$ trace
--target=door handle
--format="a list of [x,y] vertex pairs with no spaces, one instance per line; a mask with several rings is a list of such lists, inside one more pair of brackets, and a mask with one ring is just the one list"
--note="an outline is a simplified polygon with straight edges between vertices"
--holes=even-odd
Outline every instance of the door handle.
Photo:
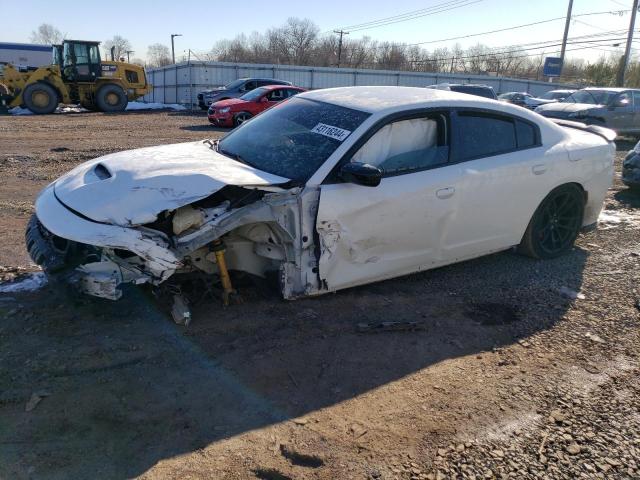
[[455,192],[455,188],[451,187],[445,187],[447,188],[443,188],[436,191],[436,196],[440,199],[446,199],[452,197]]
[[547,169],[547,166],[544,164],[537,164],[539,165],[534,165],[532,168],[532,172],[536,175],[540,175],[545,173]]

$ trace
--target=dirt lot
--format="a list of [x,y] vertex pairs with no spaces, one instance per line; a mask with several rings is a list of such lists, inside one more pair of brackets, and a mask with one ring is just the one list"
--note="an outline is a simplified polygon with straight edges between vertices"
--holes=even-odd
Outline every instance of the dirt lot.
[[[130,289],[125,299],[116,303],[75,297],[50,284],[30,293],[0,294],[0,478],[124,478],[259,479],[606,478],[640,478],[640,244],[640,197],[626,191],[617,179],[606,201],[606,211],[598,230],[581,236],[573,253],[553,261],[539,262],[507,252],[444,268],[314,299],[286,303],[259,289],[244,287],[245,304],[224,309],[214,300],[198,306],[190,328],[175,326],[145,291]],[[36,194],[44,185],[83,160],[122,149],[218,136],[202,115],[158,112],[106,115],[97,113],[28,117],[0,117],[0,263],[5,281],[13,277],[16,267],[30,266],[23,244],[23,232]],[[390,320],[418,322],[417,331],[359,333],[356,324]],[[617,167],[630,145],[620,141]]]

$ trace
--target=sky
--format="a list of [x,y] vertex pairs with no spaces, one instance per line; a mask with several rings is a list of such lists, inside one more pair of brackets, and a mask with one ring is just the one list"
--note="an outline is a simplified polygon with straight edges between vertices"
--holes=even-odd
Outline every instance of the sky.
[[[105,41],[115,35],[121,35],[130,41],[135,52],[132,57],[145,59],[148,45],[160,42],[170,47],[170,34],[177,33],[184,35],[176,38],[176,57],[190,49],[196,53],[209,51],[217,40],[232,38],[240,33],[261,32],[284,23],[288,16],[311,19],[324,32],[428,8],[445,2],[454,5],[466,2],[462,7],[389,25],[350,32],[349,38],[368,36],[374,39],[406,43],[437,42],[424,44],[424,48],[451,47],[457,42],[464,48],[481,43],[495,48],[563,38],[564,19],[522,28],[464,39],[439,41],[443,39],[505,28],[565,16],[569,0],[323,0],[319,2],[295,1],[289,3],[248,0],[241,2],[222,1],[112,0],[106,4],[102,2],[82,2],[63,0],[25,0],[21,2],[0,0],[0,10],[4,19],[21,18],[19,22],[4,21],[0,34],[0,42],[29,42],[30,33],[42,23],[49,23],[67,34],[67,38]],[[630,16],[628,11],[624,16],[612,13],[575,17],[570,26],[569,37],[598,34],[608,31],[628,29]],[[578,57],[592,61],[615,50],[611,45],[618,42],[624,48],[624,33],[602,37],[607,41],[567,46],[567,58]],[[573,14],[627,10],[631,8],[632,0],[574,0]],[[544,50],[538,49],[530,52],[538,54]],[[553,54],[554,47],[544,53]],[[640,39],[634,46],[640,48]]]

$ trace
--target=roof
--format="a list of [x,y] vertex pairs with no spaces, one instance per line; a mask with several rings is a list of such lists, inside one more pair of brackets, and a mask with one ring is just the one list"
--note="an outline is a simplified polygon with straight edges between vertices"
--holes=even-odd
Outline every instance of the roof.
[[632,90],[640,90],[640,89],[629,88],[617,87],[587,87],[581,90],[583,90],[610,91],[611,92],[622,92]]
[[305,91],[305,89],[304,88],[291,85],[276,84],[274,85],[268,85],[260,87],[257,88],[265,90],[286,89],[295,89],[301,91]]
[[358,110],[374,113],[401,107],[423,107],[425,103],[431,102],[454,101],[471,101],[479,105],[483,104],[488,107],[496,107],[497,101],[446,90],[414,87],[374,86],[362,87],[344,87],[324,89],[301,93],[300,97],[338,105]]
[[14,43],[0,42],[0,49],[15,50],[43,51],[51,52],[51,45],[37,44],[18,43]]
[[61,43],[68,43],[66,42],[73,43],[78,43],[93,44],[98,45],[102,42],[98,41],[90,40],[80,40],[66,39]]

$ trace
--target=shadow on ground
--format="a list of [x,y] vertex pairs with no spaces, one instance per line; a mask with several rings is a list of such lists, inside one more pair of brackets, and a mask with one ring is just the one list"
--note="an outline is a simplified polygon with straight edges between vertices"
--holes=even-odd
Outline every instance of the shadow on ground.
[[[452,266],[312,299],[284,302],[256,288],[244,289],[245,304],[224,309],[214,300],[196,307],[190,329],[175,326],[141,290],[131,290],[126,299],[116,303],[67,298],[53,286],[34,293],[0,297],[0,314],[10,312],[0,325],[0,477],[27,478],[30,472],[49,478],[119,478],[140,475],[163,459],[201,449],[216,441],[340,403],[450,358],[473,354],[509,344],[556,324],[571,303],[557,292],[562,286],[579,292],[587,253],[577,248],[569,255],[549,262],[538,262],[507,252]],[[417,331],[358,333],[358,324],[391,321],[417,322]],[[26,403],[35,391],[44,397],[33,411],[25,412]]]

